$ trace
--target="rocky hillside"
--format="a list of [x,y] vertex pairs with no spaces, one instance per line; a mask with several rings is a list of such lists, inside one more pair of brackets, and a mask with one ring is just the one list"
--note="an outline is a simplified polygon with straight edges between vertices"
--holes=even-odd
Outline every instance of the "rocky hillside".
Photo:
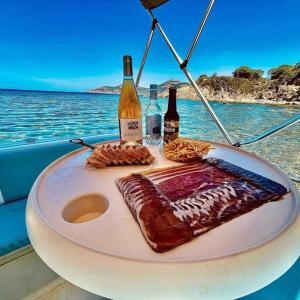
[[[268,79],[262,77],[263,70],[254,70],[248,67],[240,67],[233,72],[233,76],[217,76],[216,74],[212,76],[201,75],[196,82],[205,96],[210,100],[226,102],[256,102],[267,103],[290,104],[300,104],[300,65],[299,63],[294,66],[286,65],[271,69],[268,73],[269,77]],[[169,86],[175,86],[177,89],[177,94],[178,98],[191,99],[195,100],[199,99],[193,87],[188,83],[175,80],[170,80],[158,85],[158,93],[159,97],[167,97]],[[119,94],[122,86],[120,85],[115,87],[106,86],[88,91],[95,93],[102,93]],[[149,96],[149,89],[145,88],[138,88],[138,95]]]
[[[198,85],[208,99],[211,99],[221,101],[248,102],[266,102],[270,101],[282,103],[296,102],[300,102],[300,86],[292,84],[289,85],[281,83],[276,80],[270,80],[262,78],[249,80],[249,79],[226,76],[213,76],[209,77],[205,76],[201,76],[197,81]],[[193,93],[190,98],[196,99],[197,95]]]
[[[173,86],[179,89],[186,87],[190,87],[191,86],[187,83],[176,80],[170,80],[158,85],[158,93],[159,97],[166,97],[168,94],[168,90],[170,86]],[[116,94],[120,94],[123,85],[119,85],[114,87],[112,86],[105,86],[98,88],[90,90],[87,92],[95,93]],[[138,94],[144,96],[149,96],[149,89],[144,87],[139,87],[138,90]]]
[[[89,90],[88,92],[92,93],[96,93],[113,94],[120,94],[121,92],[122,86],[121,84],[117,86],[104,86],[94,89]],[[138,89],[138,93],[139,95],[143,95],[148,96],[149,94],[149,90],[148,88],[140,87]]]

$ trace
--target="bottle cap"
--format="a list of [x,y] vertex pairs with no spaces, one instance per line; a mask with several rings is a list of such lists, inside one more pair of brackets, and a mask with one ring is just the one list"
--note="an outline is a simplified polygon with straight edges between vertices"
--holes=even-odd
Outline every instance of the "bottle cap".
[[157,85],[155,84],[150,84],[150,99],[153,100],[157,100],[157,92],[158,94]]
[[177,89],[175,87],[171,86],[169,88],[169,93],[173,93],[171,94],[175,93],[176,95]]
[[132,57],[129,55],[124,55],[123,58],[123,62],[132,62]]
[[124,55],[123,58],[124,72],[124,76],[131,76],[133,75],[132,66],[132,57],[129,55]]

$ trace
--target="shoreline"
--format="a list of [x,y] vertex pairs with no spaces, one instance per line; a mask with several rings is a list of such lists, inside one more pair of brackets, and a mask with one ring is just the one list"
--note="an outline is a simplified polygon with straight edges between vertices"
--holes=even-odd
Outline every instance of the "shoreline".
[[[300,108],[300,102],[296,102],[292,101],[290,102],[286,101],[282,101],[264,100],[239,100],[221,99],[223,100],[217,99],[213,99],[215,100],[209,100],[209,102],[217,102],[225,104],[257,104],[266,105],[283,106],[287,106],[291,107]],[[199,99],[189,99],[187,100],[198,101],[202,101]]]
[[[285,101],[263,100],[245,99],[241,100],[223,99],[211,99],[207,101],[210,102],[216,102],[226,104],[257,104],[266,105],[283,106],[287,106],[291,107],[300,108],[300,101]],[[86,93],[94,94],[115,95],[121,95],[118,93],[113,93],[97,92],[93,92],[89,91]],[[179,97],[176,99],[180,100],[201,101],[198,97],[198,99],[192,98],[185,98]],[[159,97],[158,95],[158,98],[163,99],[168,99],[165,97]],[[150,97],[143,95],[139,95],[139,97]]]

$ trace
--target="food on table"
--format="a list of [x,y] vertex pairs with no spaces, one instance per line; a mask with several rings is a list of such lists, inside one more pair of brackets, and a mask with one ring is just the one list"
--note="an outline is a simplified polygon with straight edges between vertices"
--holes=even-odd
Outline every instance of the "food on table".
[[103,168],[108,166],[121,165],[146,165],[151,163],[155,159],[150,152],[147,147],[143,146],[137,146],[115,145],[107,144],[105,145],[97,146],[91,155],[87,159],[87,165],[92,167],[99,168]]
[[136,144],[142,144],[142,111],[141,106],[137,92],[133,81],[132,60],[131,56],[126,55],[123,57],[124,71],[124,78],[118,108],[119,125],[120,137],[120,143],[123,144],[133,145]]
[[190,162],[196,160],[201,159],[213,148],[210,143],[204,142],[197,140],[185,138],[179,138],[164,145],[164,153],[167,158],[174,161],[183,162]]
[[179,115],[177,111],[176,104],[176,92],[177,92],[176,88],[170,86],[169,90],[169,94],[168,109],[164,117],[164,142],[167,143],[178,138],[179,132]]
[[140,227],[145,238],[151,248],[157,252],[163,252],[179,246],[208,231],[239,216],[251,211],[270,201],[276,201],[289,191],[283,186],[271,180],[220,159],[208,158],[208,159],[179,166],[154,170],[130,175],[116,180],[116,184]]

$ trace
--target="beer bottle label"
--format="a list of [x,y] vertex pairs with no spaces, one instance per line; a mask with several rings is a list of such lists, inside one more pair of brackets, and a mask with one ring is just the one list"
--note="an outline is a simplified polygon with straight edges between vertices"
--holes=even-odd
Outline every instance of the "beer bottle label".
[[161,136],[161,115],[159,114],[153,114],[155,115],[147,116],[146,117],[146,135],[152,137],[150,138],[159,139]]
[[120,130],[121,140],[126,141],[138,141],[142,139],[142,126],[141,119],[119,119],[120,125]]
[[179,132],[179,121],[164,121],[164,141],[166,142],[174,140],[178,138]]

